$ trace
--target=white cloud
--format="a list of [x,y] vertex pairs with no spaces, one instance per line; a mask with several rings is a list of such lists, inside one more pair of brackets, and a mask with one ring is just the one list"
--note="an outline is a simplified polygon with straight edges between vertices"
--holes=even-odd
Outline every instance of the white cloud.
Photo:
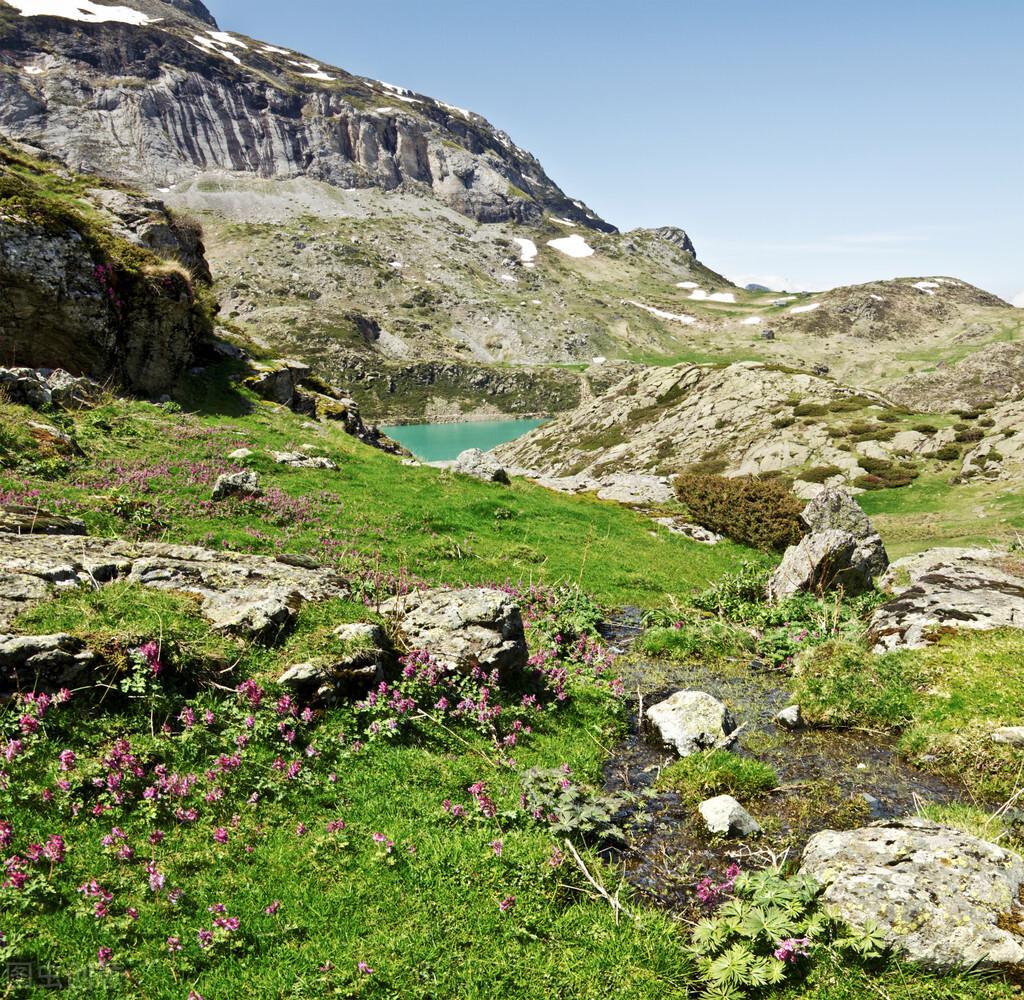
[[1012,305],[1018,308],[1024,308],[1024,291],[1020,291],[1011,301]]

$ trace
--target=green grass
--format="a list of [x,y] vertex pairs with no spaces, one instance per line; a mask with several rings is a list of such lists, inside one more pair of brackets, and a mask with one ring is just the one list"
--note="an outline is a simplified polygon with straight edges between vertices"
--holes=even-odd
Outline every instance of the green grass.
[[661,626],[648,629],[637,641],[635,649],[639,652],[660,658],[681,662],[708,661],[739,657],[754,653],[756,645],[749,631],[715,619],[692,619],[692,612],[681,613],[681,620],[673,626]]
[[740,756],[727,750],[714,750],[694,754],[676,761],[662,771],[657,782],[659,788],[675,791],[685,800],[695,806],[708,797],[722,794],[729,794],[745,802],[778,786],[778,776],[773,768],[754,759]]

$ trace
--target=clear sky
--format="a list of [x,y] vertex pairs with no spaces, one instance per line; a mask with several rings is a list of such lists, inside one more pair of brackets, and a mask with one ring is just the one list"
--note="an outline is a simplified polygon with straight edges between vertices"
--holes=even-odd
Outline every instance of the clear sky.
[[207,0],[222,28],[283,44],[358,74],[382,79],[478,112],[537,155],[556,182],[622,229],[671,224],[688,230],[703,261],[734,279],[812,289],[897,275],[953,275],[1024,302],[1024,0],[631,0],[521,0],[503,4],[479,0]]

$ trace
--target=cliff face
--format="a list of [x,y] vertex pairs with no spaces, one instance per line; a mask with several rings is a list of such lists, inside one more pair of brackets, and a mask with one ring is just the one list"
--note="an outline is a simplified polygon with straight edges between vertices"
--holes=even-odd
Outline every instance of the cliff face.
[[[428,193],[463,214],[483,222],[536,222],[547,210],[594,230],[615,231],[580,202],[570,200],[546,174],[538,161],[478,115],[390,85],[360,78],[283,49],[219,31],[206,9],[195,0],[131,0],[125,20],[20,15],[19,0],[10,5],[0,2],[0,131],[60,156],[68,165],[113,178],[163,187],[214,169],[277,178],[305,176],[341,187],[403,188]],[[53,0],[54,10],[69,6]]]
[[134,392],[155,396],[169,389],[192,361],[195,346],[210,329],[210,312],[204,303],[203,282],[209,275],[196,230],[168,215],[161,205],[123,192],[92,192],[85,182],[0,146],[0,364],[37,368],[58,368],[112,383]]

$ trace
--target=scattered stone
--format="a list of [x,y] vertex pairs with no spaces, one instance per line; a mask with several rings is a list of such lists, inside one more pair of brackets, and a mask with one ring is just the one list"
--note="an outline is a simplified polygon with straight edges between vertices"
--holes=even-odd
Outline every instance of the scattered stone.
[[684,690],[676,692],[668,698],[646,710],[645,717],[664,744],[675,749],[680,756],[689,756],[701,750],[710,749],[719,745],[736,729],[735,722],[725,705],[705,692]]
[[496,457],[489,453],[476,448],[463,451],[452,466],[452,471],[487,482],[495,482],[505,484],[510,484],[509,474]]
[[23,534],[76,535],[86,535],[86,527],[83,521],[43,511],[38,508],[25,505],[15,505],[5,504],[0,506],[0,533]]
[[258,474],[251,470],[244,470],[239,472],[222,474],[216,481],[212,494],[213,500],[220,500],[233,497],[257,497],[262,495]]
[[812,838],[804,852],[801,871],[825,886],[824,901],[852,926],[861,927],[870,922],[880,927],[888,945],[904,952],[909,960],[937,970],[983,966],[1019,965],[1024,962],[1024,939],[999,925],[1003,917],[1015,911],[1019,920],[1020,894],[1024,881],[1024,860],[1016,854],[959,831],[917,817],[878,823],[852,832],[825,831]]
[[52,425],[34,421],[27,421],[25,427],[37,444],[41,446],[44,451],[61,455],[75,455],[80,456],[84,454],[73,438],[67,433]]
[[796,730],[802,728],[804,724],[801,710],[798,705],[793,705],[785,708],[776,715],[775,720],[777,724],[784,728],[791,730]]
[[990,736],[991,741],[995,743],[1016,746],[1024,746],[1024,726],[1018,726],[1016,727],[1003,727],[996,730]]
[[5,694],[15,691],[50,689],[73,686],[83,681],[98,662],[98,657],[86,648],[82,641],[67,634],[54,634],[38,636],[22,636],[0,635],[0,687]]
[[1024,628],[1024,578],[1005,552],[987,549],[938,548],[904,558],[894,563],[880,585],[898,596],[875,610],[868,626],[877,651],[925,648],[944,632],[952,630],[991,630],[1003,628]]
[[61,369],[0,368],[0,389],[3,395],[12,402],[26,405],[34,409],[41,409],[51,406],[60,410],[73,410],[95,405],[102,399],[103,387],[89,378],[74,376]]
[[274,462],[296,468],[333,470],[337,469],[337,465],[326,457],[309,455],[298,452],[271,452]]
[[469,588],[455,591],[424,591],[393,599],[382,605],[382,613],[396,616],[400,633],[407,648],[428,650],[437,661],[465,674],[476,665],[487,671],[498,669],[506,676],[520,672],[527,665],[528,651],[520,609],[511,598],[500,591],[481,588]]
[[700,803],[699,810],[710,832],[730,836],[750,836],[761,832],[761,826],[736,799],[728,795],[721,795]]
[[868,809],[870,814],[873,819],[881,819],[884,813],[884,809],[881,800],[874,796],[868,793],[860,793],[859,798],[864,802]]
[[686,522],[682,522],[670,517],[654,518],[656,523],[666,528],[670,533],[683,536],[701,544],[712,546],[724,542],[724,537],[699,525]]
[[232,461],[238,462],[243,461],[251,457],[254,453],[251,449],[242,447],[229,454],[228,458]]

